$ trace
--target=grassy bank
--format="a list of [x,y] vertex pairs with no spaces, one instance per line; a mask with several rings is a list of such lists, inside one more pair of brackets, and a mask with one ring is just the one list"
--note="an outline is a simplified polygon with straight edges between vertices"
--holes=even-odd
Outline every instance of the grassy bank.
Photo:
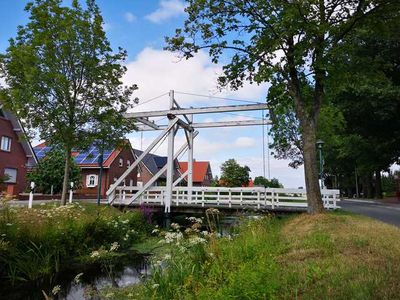
[[339,212],[313,216],[304,214],[294,217],[280,219],[274,218],[265,218],[247,223],[240,227],[237,236],[223,238],[209,237],[207,243],[201,243],[191,247],[182,247],[186,242],[178,241],[175,250],[161,263],[164,267],[155,268],[154,274],[142,285],[133,286],[123,289],[110,289],[103,292],[107,298],[118,299],[398,299],[400,287],[400,230],[394,227],[368,218]]
[[5,279],[13,284],[23,281],[35,280],[43,276],[50,275],[60,270],[65,266],[78,261],[87,261],[91,256],[95,259],[97,254],[129,248],[136,243],[142,240],[147,234],[151,230],[139,211],[125,213],[113,208],[88,204],[84,205],[76,204],[64,206],[48,205],[34,207],[33,209],[9,207],[5,204],[0,211],[0,275],[3,284]]

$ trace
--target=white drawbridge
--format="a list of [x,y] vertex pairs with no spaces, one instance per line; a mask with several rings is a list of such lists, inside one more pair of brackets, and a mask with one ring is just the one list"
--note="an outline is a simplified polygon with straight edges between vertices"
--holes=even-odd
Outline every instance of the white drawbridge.
[[[248,188],[229,188],[193,187],[193,154],[194,140],[198,133],[195,129],[206,128],[263,125],[270,124],[269,120],[263,118],[259,120],[251,120],[197,123],[193,122],[193,115],[202,114],[247,111],[264,111],[268,106],[264,103],[193,108],[181,108],[174,97],[174,91],[169,91],[169,97],[170,101],[169,110],[128,113],[124,116],[137,122],[139,131],[162,131],[159,135],[112,186],[107,190],[108,204],[117,203],[123,205],[132,206],[144,204],[163,206],[166,213],[170,212],[172,206],[188,206],[211,207],[217,206],[231,208],[250,207],[270,209],[281,207],[307,207],[305,189],[268,189],[260,187]],[[168,138],[168,147],[167,164],[161,169],[142,187],[131,187],[122,185],[126,176],[136,169],[143,160],[146,155],[166,138]],[[184,151],[188,151],[188,169],[179,178],[174,180],[174,162]],[[339,194],[339,190],[322,190],[325,208],[336,208]],[[179,129],[183,129],[187,140],[175,152],[175,135]],[[166,187],[153,187],[154,182],[166,172]],[[159,117],[168,117],[168,125],[157,125],[152,119]],[[183,187],[177,185],[186,177],[187,186]]]

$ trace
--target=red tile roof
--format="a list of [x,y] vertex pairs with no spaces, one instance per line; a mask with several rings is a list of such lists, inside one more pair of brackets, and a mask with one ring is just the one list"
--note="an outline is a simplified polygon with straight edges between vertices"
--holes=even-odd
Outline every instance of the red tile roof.
[[[206,161],[194,161],[193,164],[193,182],[203,182],[205,179],[210,162]],[[179,162],[179,165],[182,173],[186,172],[188,168],[188,162]]]

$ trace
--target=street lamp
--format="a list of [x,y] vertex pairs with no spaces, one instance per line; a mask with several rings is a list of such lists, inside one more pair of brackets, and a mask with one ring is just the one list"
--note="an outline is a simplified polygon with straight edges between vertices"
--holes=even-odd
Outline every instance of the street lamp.
[[323,181],[323,157],[322,150],[324,143],[322,140],[317,140],[316,144],[319,151],[320,159],[320,176],[321,184],[320,182],[321,188],[322,190],[324,186]]

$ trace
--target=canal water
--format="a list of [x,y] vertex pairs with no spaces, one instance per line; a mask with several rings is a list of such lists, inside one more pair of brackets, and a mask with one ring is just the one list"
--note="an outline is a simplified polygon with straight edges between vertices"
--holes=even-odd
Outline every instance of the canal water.
[[[120,258],[117,262],[112,264],[112,270],[111,272],[99,264],[81,265],[73,265],[64,269],[63,271],[55,274],[51,277],[44,277],[39,280],[20,284],[15,286],[2,286],[0,282],[0,299],[15,300],[40,300],[45,299],[43,292],[57,300],[100,299],[96,296],[99,289],[109,286],[122,287],[137,283],[147,276],[150,268],[149,257],[145,255],[136,253],[129,253],[125,256]],[[52,295],[52,290],[59,285],[60,290],[56,295]],[[75,280],[78,274],[79,280]]]

